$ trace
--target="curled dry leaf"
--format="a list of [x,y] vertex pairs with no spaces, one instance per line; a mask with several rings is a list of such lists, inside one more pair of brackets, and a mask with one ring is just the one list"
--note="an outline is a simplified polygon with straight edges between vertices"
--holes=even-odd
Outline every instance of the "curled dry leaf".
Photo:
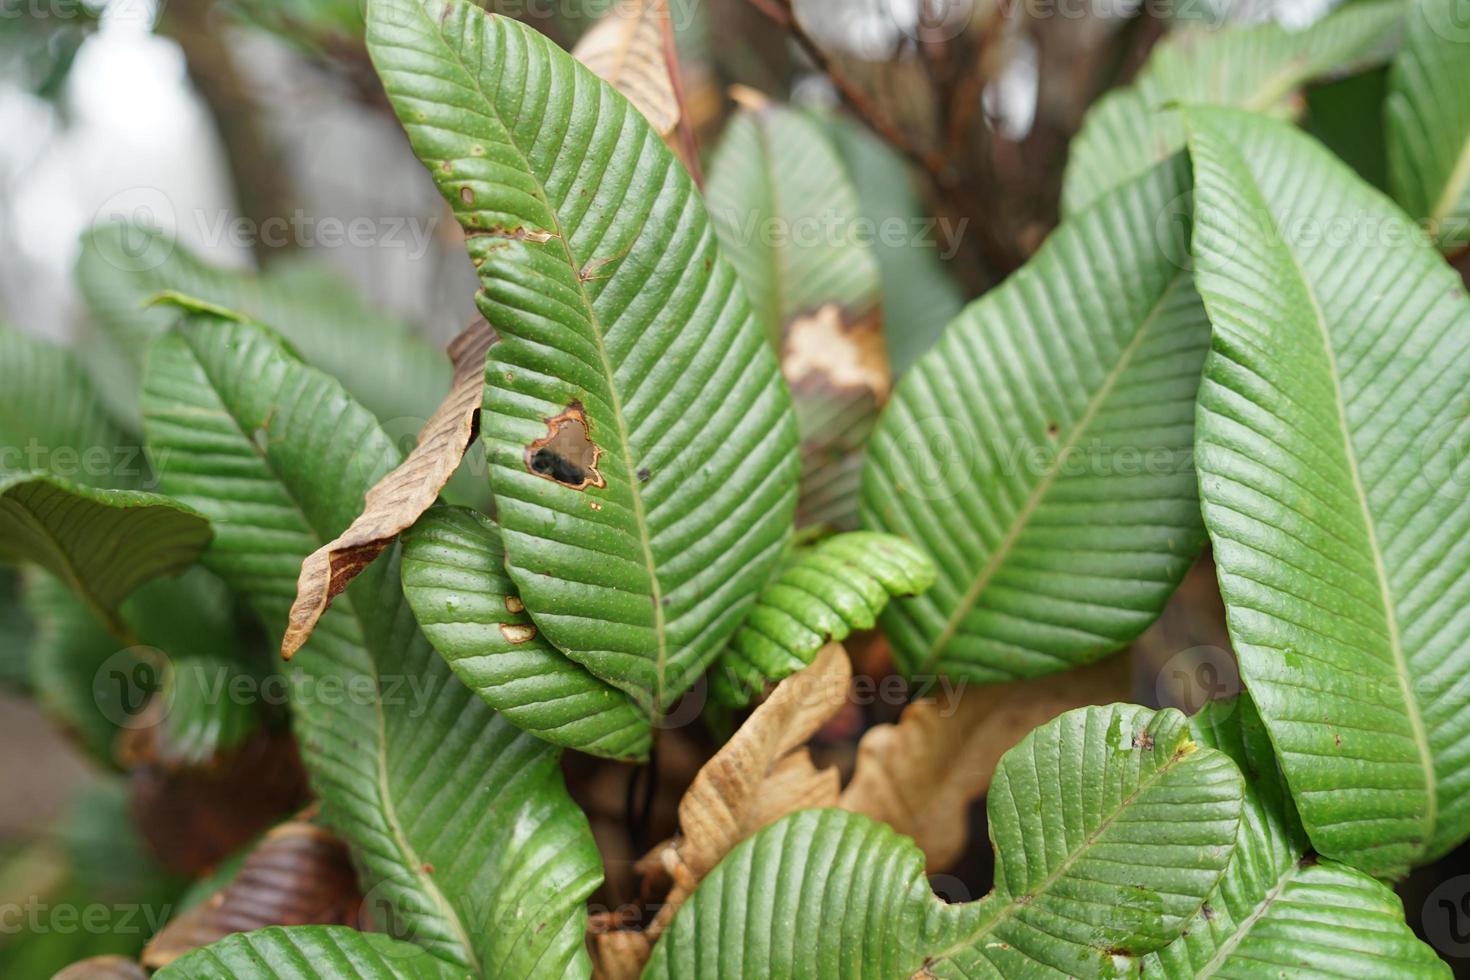
[[873,308],[856,317],[836,303],[828,303],[812,313],[796,317],[784,326],[781,353],[782,371],[790,387],[802,435],[802,489],[797,518],[799,525],[824,524],[844,531],[857,526],[857,501],[863,462],[862,449],[891,390],[892,378],[879,309]]
[[302,566],[294,601],[282,642],[282,656],[288,659],[306,643],[332,599],[346,589],[347,585],[435,502],[476,436],[487,352],[498,336],[485,320],[478,320],[457,336],[448,349],[454,372],[450,392],[419,433],[416,448],[366,494],[363,513],[341,535],[307,557]]
[[915,701],[904,710],[897,724],[875,726],[861,739],[853,778],[842,793],[839,806],[885,822],[899,832],[914,838],[926,856],[927,870],[932,873],[951,867],[967,846],[969,804],[986,793],[1000,757],[1031,731],[1074,708],[1129,700],[1131,663],[1124,655],[1079,669],[1041,678],[994,685],[960,685],[953,695]]
[[170,921],[145,947],[141,961],[150,968],[161,968],[186,953],[215,942],[234,932],[246,932],[275,925],[356,925],[361,898],[346,846],[322,827],[300,820],[276,826],[249,854],[232,880],[209,898]]
[[676,128],[682,114],[666,54],[665,35],[669,18],[668,0],[623,0],[610,9],[578,42],[571,54],[627,98],[644,116],[660,136],[667,138]]
[[735,845],[775,820],[803,808],[837,806],[840,779],[835,769],[817,770],[804,744],[846,704],[852,668],[842,646],[834,643],[823,648],[809,667],[784,679],[695,777],[679,806],[680,837],[656,850],[652,857],[663,865],[673,883],[656,918],[642,931],[593,931],[590,938],[596,976],[610,980],[637,977],[659,935],[670,925],[679,907],[701,881]]
[[148,972],[128,957],[117,955],[101,955],[77,961],[56,973],[51,980],[147,980]]

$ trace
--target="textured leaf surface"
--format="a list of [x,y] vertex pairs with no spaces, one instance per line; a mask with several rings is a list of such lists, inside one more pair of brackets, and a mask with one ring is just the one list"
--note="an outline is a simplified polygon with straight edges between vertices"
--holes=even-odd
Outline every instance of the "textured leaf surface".
[[91,489],[48,474],[38,473],[29,475],[0,476],[0,557],[33,562],[54,574],[76,592],[106,622],[114,622],[118,605],[145,581],[186,568],[208,545],[212,536],[209,522],[201,513],[161,495],[136,491]]
[[147,305],[154,296],[172,289],[249,315],[278,329],[309,362],[334,376],[384,423],[403,418],[427,419],[448,383],[451,370],[441,351],[416,334],[405,323],[364,302],[357,291],[325,266],[303,261],[282,263],[263,274],[220,269],[201,260],[170,238],[143,227],[117,223],[95,227],[83,236],[76,280],[104,331],[82,350],[95,375],[116,381],[101,389],[120,418],[137,419],[137,385],[149,347],[178,316],[168,307]]
[[1175,103],[1225,105],[1278,115],[1293,115],[1301,110],[1295,96],[1302,86],[1316,79],[1350,72],[1388,59],[1394,52],[1407,6],[1400,0],[1374,0],[1350,5],[1312,25],[1295,32],[1275,23],[1214,30],[1178,30],[1157,46],[1132,86],[1107,94],[1094,105],[1070,147],[1063,189],[1063,213],[1073,214],[1089,206],[1109,190],[1141,174],[1185,147],[1185,133]]
[[941,673],[983,683],[1045,674],[1098,659],[1135,638],[1155,617],[1203,543],[1191,452],[1195,393],[1210,332],[1200,302],[1181,266],[1187,256],[1181,209],[1189,180],[1182,160],[1161,166],[1060,227],[1022,270],[964,311],[933,350],[903,378],[871,441],[863,491],[864,526],[905,536],[934,558],[937,582],[923,597],[891,603],[882,619],[902,671],[911,676]]
[[299,926],[295,927],[273,927],[234,935],[184,956],[154,975],[161,980],[234,980],[247,977],[253,980],[446,980],[471,976],[465,970],[451,967],[422,949],[380,934],[366,933],[339,926]]
[[[458,967],[498,975],[587,973],[584,900],[600,880],[599,860],[584,818],[564,792],[555,749],[506,723],[455,677],[419,634],[400,590],[396,548],[360,574],[327,612],[290,670],[295,729],[328,825],[352,847],[374,917]],[[148,442],[169,492],[213,515],[220,532],[204,561],[234,588],[247,595],[275,637],[283,631],[301,560],[352,522],[371,486],[401,460],[391,441],[337,383],[297,359],[262,326],[197,313],[155,345],[144,387]]]
[[[1197,457],[1204,514],[1243,679],[1264,718],[1309,835],[1318,852],[1386,876],[1443,853],[1470,833],[1470,546],[1470,499],[1452,448],[1467,436],[1463,394],[1470,385],[1470,308],[1457,275],[1409,231],[1411,220],[1314,142],[1283,124],[1231,110],[1190,112],[1196,184],[1195,249],[1198,279],[1215,335],[1201,390]],[[1363,236],[1348,250],[1309,228],[1341,227],[1343,222],[1407,233]]]
[[987,804],[997,855],[995,892],[981,901],[948,906],[930,892],[919,849],[884,825],[845,811],[804,811],[779,822],[737,847],[702,884],[655,948],[647,978],[712,978],[733,967],[747,975],[795,977],[896,977],[923,969],[938,977],[1052,977],[1113,975],[1132,957],[1160,948],[1176,938],[1221,877],[1237,834],[1242,795],[1241,777],[1228,757],[1189,740],[1186,720],[1176,712],[1117,705],[1074,710],[1034,732],[1002,758]]
[[1366,971],[1392,977],[1448,977],[1449,969],[1405,924],[1402,903],[1390,888],[1357,869],[1312,855],[1259,716],[1247,697],[1209,704],[1189,722],[1195,741],[1228,754],[1249,775],[1236,847],[1223,879],[1180,939],[1142,961],[1143,976],[1181,978],[1281,976],[1361,978]]
[[872,629],[891,597],[919,595],[934,582],[934,566],[924,554],[899,536],[872,532],[848,532],[795,552],[777,577],[763,591],[754,609],[737,631],[712,674],[713,694],[731,706],[745,706],[770,683],[808,666],[825,643],[842,641],[854,630]]
[[638,758],[647,754],[651,733],[648,716],[624,692],[603,681],[548,643],[527,613],[505,569],[500,533],[491,520],[466,509],[444,508],[429,511],[405,537],[402,570],[403,590],[428,641],[443,655],[457,676],[509,721],[547,741],[609,758]]
[[745,615],[780,554],[790,527],[797,472],[795,424],[784,384],[734,272],[721,258],[703,206],[687,174],[629,102],[530,28],[457,0],[378,0],[369,9],[369,44],[377,69],[414,146],[462,224],[482,285],[478,307],[502,336],[490,359],[483,430],[509,573],[547,640],[659,714],[698,678]]
[[1413,217],[1430,219],[1445,251],[1460,250],[1470,245],[1470,130],[1470,31],[1461,0],[1417,0],[1407,18],[1404,46],[1393,63],[1386,107],[1389,138],[1390,181],[1394,197]]

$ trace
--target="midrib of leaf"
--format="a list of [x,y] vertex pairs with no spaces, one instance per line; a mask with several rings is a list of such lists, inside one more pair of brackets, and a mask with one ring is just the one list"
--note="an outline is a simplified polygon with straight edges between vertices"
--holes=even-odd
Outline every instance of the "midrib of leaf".
[[1267,77],[1254,95],[1243,101],[1241,107],[1250,111],[1263,112],[1273,107],[1300,85],[1302,69],[1309,63],[1308,59],[1292,59],[1287,65],[1272,75]]
[[[422,890],[440,909],[443,917],[453,930],[468,961],[477,976],[484,974],[474,947],[456,911],[434,881],[422,871],[424,864],[408,839],[399,820],[390,787],[386,766],[387,747],[389,743],[381,696],[372,702],[380,749],[376,753],[375,770],[384,817],[395,841],[407,859],[407,868]],[[252,453],[258,456],[281,487],[290,487],[270,458],[244,430],[234,412],[226,410],[223,414],[235,428]],[[336,601],[337,606],[345,606],[356,625],[365,647],[369,630],[349,592],[344,592]],[[304,526],[309,528],[318,546],[324,543],[322,535],[308,518],[295,495],[288,492],[287,496]],[[191,357],[210,381],[211,387],[218,396],[219,384],[201,358],[194,356],[190,346]],[[381,694],[378,662],[371,652],[365,651],[374,669],[374,684]],[[269,437],[269,423],[267,419],[266,430]]]
[[1279,898],[1284,889],[1293,881],[1299,868],[1299,863],[1293,861],[1283,873],[1271,890],[1267,892],[1249,915],[1238,924],[1235,930],[1221,945],[1209,962],[1195,974],[1196,979],[1212,976],[1238,947],[1254,926],[1269,910]]
[[[1362,481],[1357,456],[1348,426],[1346,409],[1336,355],[1316,291],[1291,247],[1283,246],[1282,251],[1286,253],[1310,303],[1312,315],[1329,366],[1339,431],[1372,556],[1397,676],[1406,707],[1406,712],[1421,760],[1427,798],[1423,822],[1425,845],[1432,839],[1437,817],[1437,779],[1432,755],[1404,655],[1399,626],[1373,518]],[[1288,238],[1278,226],[1276,233],[1284,243]]]
[[[473,71],[436,25],[434,30],[443,48],[473,82],[476,94],[507,135],[509,144],[515,148],[524,172],[534,180],[539,194],[555,224],[555,237],[561,242],[566,260],[577,282],[577,294],[582,303],[592,330],[611,402],[631,501],[651,590],[657,648],[656,671],[656,690],[652,712],[656,717],[664,709],[665,676],[668,646],[667,629],[662,600],[662,589],[653,555],[644,506],[632,458],[631,443],[614,371],[607,353],[602,325],[587,294],[585,283],[578,271],[581,267],[572,253],[560,222],[559,210],[552,206],[544,184],[514,140],[514,130],[501,116],[498,105],[485,92],[478,72]],[[487,12],[485,17],[493,19],[500,15]],[[630,106],[629,111],[638,111]]]
[[1464,194],[1466,184],[1470,182],[1470,136],[1463,144],[1455,165],[1447,179],[1444,187],[1429,216],[1435,222],[1444,220],[1455,208]]
[[1187,738],[1166,763],[1143,780],[1084,840],[1059,866],[1037,885],[1024,891],[1021,895],[1010,896],[1009,902],[992,916],[975,929],[973,933],[953,943],[950,947],[932,957],[935,961],[945,959],[960,951],[971,948],[1024,905],[1023,899],[1032,899],[1046,892],[1071,869],[1074,864],[1095,845],[1100,837],[1133,803],[1136,798],[1150,788],[1198,748],[1198,744]]
[[1181,274],[1167,285],[1120,357],[1055,455],[1052,464],[1032,491],[996,551],[981,570],[947,622],[944,629],[915,673],[924,674],[931,672],[943,651],[957,634],[962,623],[1011,552],[1054,483],[1069,453],[1076,448],[1161,314],[1173,292],[1187,277]]

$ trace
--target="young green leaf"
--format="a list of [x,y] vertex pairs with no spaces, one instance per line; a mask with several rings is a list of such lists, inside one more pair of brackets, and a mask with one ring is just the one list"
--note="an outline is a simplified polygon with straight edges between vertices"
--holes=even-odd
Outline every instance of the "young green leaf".
[[177,572],[193,562],[209,544],[213,533],[206,516],[167,497],[138,491],[92,489],[46,473],[0,476],[0,558],[34,562],[55,575],[77,593],[104,623],[117,626],[117,606],[146,581]]
[[671,980],[723,976],[734,964],[743,974],[800,978],[906,976],[922,969],[934,977],[1025,976],[1037,977],[1096,976],[1126,972],[1129,961],[1173,942],[1218,882],[1232,852],[1241,810],[1242,780],[1228,756],[1192,742],[1184,716],[1124,704],[1071,711],[1031,734],[1001,760],[987,803],[997,853],[995,890],[980,902],[946,905],[929,889],[919,849],[884,825],[845,811],[807,810],[786,818],[738,846],[699,887],[655,948],[645,978]]
[[[1202,504],[1242,676],[1265,721],[1315,850],[1385,877],[1444,853],[1470,833],[1470,707],[1470,620],[1458,614],[1470,592],[1470,498],[1454,449],[1467,435],[1464,393],[1470,385],[1470,306],[1456,274],[1416,235],[1412,220],[1311,139],[1276,121],[1230,109],[1191,109],[1188,118],[1196,182],[1194,249],[1198,281],[1215,333],[1200,393],[1197,453]],[[1359,229],[1350,248],[1341,247],[1337,229]]]
[[490,356],[484,427],[491,480],[511,578],[546,639],[659,715],[698,678],[745,615],[781,553],[791,524],[798,464],[794,418],[777,367],[733,270],[721,258],[699,195],[687,175],[635,108],[582,65],[529,28],[460,0],[372,0],[368,47],[413,146],[466,230],[468,249],[482,279],[478,307],[503,337]]
[[1059,228],[1023,269],[965,310],[940,343],[903,378],[870,443],[863,490],[864,525],[905,536],[933,556],[938,580],[922,597],[891,603],[882,620],[901,669],[909,676],[943,674],[984,683],[1042,675],[1098,659],[1135,638],[1156,616],[1204,542],[1190,457],[1195,394],[1210,330],[1186,271],[1188,172],[1178,159],[1121,188]]
[[429,642],[441,653],[459,678],[513,724],[555,744],[610,758],[640,758],[646,755],[651,741],[650,719],[625,693],[602,680],[546,642],[527,612],[506,572],[499,531],[490,519],[461,508],[440,508],[427,512],[404,538],[402,573],[404,594]]
[[871,629],[892,596],[918,596],[934,583],[934,566],[925,554],[900,537],[872,532],[848,532],[795,552],[775,579],[763,591],[755,607],[738,630],[711,675],[713,694],[725,704],[738,707],[749,704],[766,686],[808,666],[824,644],[843,641],[854,630]]
[[347,976],[358,980],[466,980],[470,975],[464,969],[453,967],[418,948],[385,935],[361,932],[343,926],[297,926],[268,928],[232,935],[180,958],[154,975],[159,980],[220,980],[247,976],[253,980],[336,980]]
[[1235,852],[1220,883],[1180,939],[1142,960],[1143,977],[1207,978],[1275,973],[1279,976],[1362,977],[1365,962],[1386,976],[1408,978],[1449,977],[1448,966],[1405,925],[1402,903],[1390,888],[1362,872],[1337,862],[1312,855],[1260,718],[1249,698],[1243,695],[1234,700],[1211,702],[1189,722],[1194,741],[1228,754],[1249,778]]
[[1313,80],[1347,73],[1385,61],[1394,53],[1407,7],[1403,0],[1371,0],[1352,4],[1301,30],[1290,30],[1276,23],[1211,30],[1180,30],[1169,35],[1154,50],[1132,86],[1107,94],[1092,107],[1069,150],[1063,188],[1063,212],[1070,215],[1086,208],[1110,189],[1139,175],[1184,147],[1185,133],[1174,104],[1228,105],[1288,117],[1300,112],[1297,90]]
[[1470,139],[1470,53],[1470,30],[1457,0],[1418,0],[1409,12],[1404,46],[1393,63],[1386,106],[1389,136],[1390,183],[1396,200],[1414,217],[1428,219],[1444,251],[1458,251],[1470,246]]
[[[325,614],[311,639],[292,662],[289,674],[295,730],[328,826],[349,844],[364,881],[370,914],[460,969],[491,975],[529,975],[533,964],[556,973],[586,971],[584,900],[600,880],[599,859],[584,817],[565,793],[554,748],[512,727],[452,675],[418,631],[399,587],[398,554],[394,547],[361,573]],[[198,311],[157,343],[149,360],[144,399],[148,442],[169,492],[217,518],[220,533],[204,562],[251,601],[275,637],[282,634],[303,558],[352,523],[368,489],[401,460],[398,451],[370,414],[330,378],[300,362],[267,328]]]

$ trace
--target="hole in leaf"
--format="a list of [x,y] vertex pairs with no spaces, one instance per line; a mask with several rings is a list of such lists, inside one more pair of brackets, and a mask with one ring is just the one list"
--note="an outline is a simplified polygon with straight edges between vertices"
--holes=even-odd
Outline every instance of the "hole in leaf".
[[590,438],[588,425],[582,405],[574,400],[562,414],[546,420],[548,428],[547,435],[528,446],[525,455],[526,466],[530,472],[572,489],[581,490],[591,487],[602,488],[607,484],[596,467],[602,451]]

